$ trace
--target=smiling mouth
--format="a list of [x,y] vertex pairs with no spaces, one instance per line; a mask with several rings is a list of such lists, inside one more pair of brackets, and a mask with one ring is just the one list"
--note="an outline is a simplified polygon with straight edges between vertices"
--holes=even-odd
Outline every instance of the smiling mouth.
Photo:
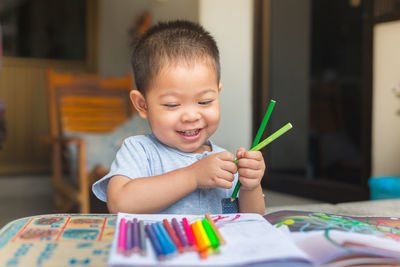
[[186,136],[194,136],[198,134],[199,133],[201,129],[196,129],[194,130],[182,131],[178,131],[179,134]]

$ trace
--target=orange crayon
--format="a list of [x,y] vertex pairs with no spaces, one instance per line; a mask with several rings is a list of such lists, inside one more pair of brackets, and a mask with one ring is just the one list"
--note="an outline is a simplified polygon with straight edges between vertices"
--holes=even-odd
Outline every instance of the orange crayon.
[[211,247],[211,243],[203,226],[200,220],[196,221],[190,225],[194,235],[195,241],[199,251],[200,255],[201,258],[205,259],[207,256],[207,249]]

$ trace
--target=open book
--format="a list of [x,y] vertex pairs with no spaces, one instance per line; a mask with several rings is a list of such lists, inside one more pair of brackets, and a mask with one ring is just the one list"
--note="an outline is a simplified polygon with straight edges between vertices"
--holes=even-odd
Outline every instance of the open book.
[[286,210],[271,213],[264,216],[267,220],[277,228],[288,234],[298,247],[310,257],[315,265],[340,266],[362,264],[400,264],[400,219],[389,217],[357,217],[337,215],[315,212]]
[[201,215],[153,215],[118,213],[117,224],[113,240],[108,263],[115,266],[156,265],[185,266],[225,266],[259,264],[263,266],[273,266],[287,263],[287,266],[311,266],[315,265],[340,266],[355,264],[376,263],[382,263],[389,264],[400,263],[400,219],[389,218],[352,217],[300,211],[279,211],[267,215],[263,217],[256,214],[224,214],[211,216],[227,244],[220,246],[220,252],[205,259],[201,259],[198,253],[194,251],[178,254],[164,261],[159,262],[152,248],[150,240],[146,239],[148,251],[145,257],[138,254],[125,255],[117,252],[119,228],[119,224],[122,218],[129,220],[136,218],[147,224],[159,222],[165,219],[171,221],[174,217],[180,222],[184,216],[190,223],[205,218]]

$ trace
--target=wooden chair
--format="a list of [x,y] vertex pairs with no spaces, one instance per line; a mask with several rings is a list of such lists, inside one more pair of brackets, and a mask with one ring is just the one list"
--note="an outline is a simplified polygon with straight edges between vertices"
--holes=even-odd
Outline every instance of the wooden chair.
[[[105,168],[97,168],[97,170],[88,170],[86,164],[86,144],[83,138],[67,138],[64,133],[68,131],[91,133],[104,133],[109,132],[129,118],[134,112],[129,100],[129,92],[133,88],[132,80],[130,74],[120,78],[102,78],[93,74],[74,75],[70,74],[58,74],[51,69],[47,70],[50,129],[50,137],[46,137],[46,141],[52,144],[52,184],[55,191],[55,199],[57,207],[60,212],[68,212],[78,203],[80,213],[90,213],[90,198],[91,184],[107,172]],[[63,155],[66,144],[73,144],[77,146],[78,155],[77,162],[77,186],[66,182],[65,175],[65,159]]]

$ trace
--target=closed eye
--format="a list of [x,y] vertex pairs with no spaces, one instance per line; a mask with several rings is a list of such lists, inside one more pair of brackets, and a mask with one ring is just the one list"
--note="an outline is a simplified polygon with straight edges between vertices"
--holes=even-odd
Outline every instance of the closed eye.
[[212,103],[214,101],[212,100],[206,100],[208,101],[203,101],[197,102],[201,105],[207,105]]
[[173,108],[179,106],[179,104],[164,104],[162,105],[169,108]]

